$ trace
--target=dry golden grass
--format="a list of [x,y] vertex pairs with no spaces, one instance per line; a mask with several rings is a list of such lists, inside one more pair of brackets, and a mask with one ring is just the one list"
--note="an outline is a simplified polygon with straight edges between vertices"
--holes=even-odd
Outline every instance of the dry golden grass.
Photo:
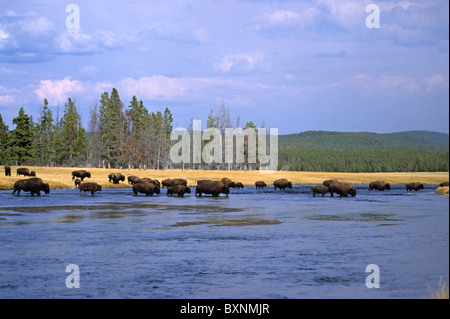
[[441,279],[439,282],[438,288],[436,291],[432,292],[430,292],[430,294],[429,298],[432,299],[449,299],[449,289],[447,286],[446,282]]
[[447,186],[445,187],[440,187],[436,189],[435,193],[439,195],[448,195],[449,193],[449,187]]
[[[183,178],[187,180],[189,186],[195,186],[197,180],[205,179],[216,180],[220,180],[225,176],[236,182],[240,181],[247,186],[254,186],[255,181],[265,181],[270,186],[276,179],[285,178],[289,180],[294,184],[322,184],[323,180],[335,178],[351,184],[367,184],[376,180],[383,180],[392,184],[404,184],[410,182],[421,182],[425,184],[440,184],[441,182],[449,180],[449,172],[431,173],[345,173],[323,172],[301,172],[279,171],[269,174],[264,174],[257,171],[225,171],[203,170],[159,170],[117,169],[85,168],[61,167],[40,167],[26,166],[31,170],[35,171],[37,176],[41,178],[50,185],[50,188],[73,188],[74,184],[72,180],[71,172],[75,170],[84,169],[91,172],[92,177],[83,181],[96,182],[105,187],[132,187],[126,183],[121,182],[117,185],[108,182],[108,174],[118,172],[126,176],[134,175],[141,178],[146,177],[161,180],[168,178]],[[11,177],[5,177],[3,173],[3,166],[0,166],[0,189],[12,189],[15,181],[26,177],[16,175],[17,166],[11,166]]]

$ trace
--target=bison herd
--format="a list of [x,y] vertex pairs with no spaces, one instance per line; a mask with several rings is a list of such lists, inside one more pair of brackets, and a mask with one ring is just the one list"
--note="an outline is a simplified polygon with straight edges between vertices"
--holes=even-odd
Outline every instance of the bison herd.
[[[167,179],[160,181],[146,177],[130,176],[126,177],[120,173],[112,173],[108,175],[108,182],[115,184],[126,181],[132,185],[132,195],[144,194],[148,196],[161,193],[160,188],[167,188],[166,195],[182,197],[192,192],[186,180],[181,178]],[[230,192],[230,188],[244,188],[243,182],[236,182],[224,176],[220,181],[204,180],[197,180],[197,184],[195,190],[195,196],[200,197],[204,194],[216,197],[222,194],[227,196]],[[16,181],[14,185],[13,193],[19,196],[21,191],[31,192],[31,196],[38,195],[39,197],[42,190],[47,195],[50,191],[48,183],[44,183],[41,178],[36,177],[36,173],[26,168],[17,168],[16,172],[16,176],[31,176],[32,178]],[[324,180],[322,185],[313,186],[311,190],[314,197],[318,194],[325,196],[328,192],[332,198],[336,193],[341,197],[356,196],[356,188],[349,184],[336,179]],[[102,186],[94,182],[84,182],[84,178],[91,178],[91,173],[85,170],[76,170],[71,173],[75,186],[79,191],[80,195],[90,192],[93,197],[95,192],[102,191]],[[384,181],[375,181],[368,184],[368,191],[378,190],[379,191],[391,190],[391,185]],[[273,181],[274,189],[284,190],[287,188],[291,189],[293,185],[291,181],[284,178]],[[407,191],[416,191],[424,189],[424,184],[417,182],[413,182],[405,185]],[[255,181],[255,189],[261,190],[268,186],[264,181]],[[11,169],[7,164],[5,167],[5,176],[11,176]],[[440,186],[448,186],[449,182],[442,182]]]

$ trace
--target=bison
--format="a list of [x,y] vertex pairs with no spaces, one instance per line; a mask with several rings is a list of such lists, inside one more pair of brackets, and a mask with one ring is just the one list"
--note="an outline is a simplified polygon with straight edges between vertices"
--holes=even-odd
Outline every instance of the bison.
[[328,180],[324,180],[323,182],[323,186],[324,185],[329,187],[332,183],[336,183],[341,182],[337,179],[332,179]]
[[226,177],[223,177],[221,181],[230,188],[234,188],[236,187],[236,183],[234,182],[230,179]]
[[242,182],[237,182],[236,184],[235,182],[235,187],[238,188],[244,189],[244,186]]
[[389,190],[390,190],[390,184],[383,181],[376,181],[369,183],[369,186],[368,190],[371,191],[374,189],[376,189],[380,191]]
[[48,183],[44,183],[41,178],[30,178],[28,179],[15,181],[14,188],[12,195],[14,195],[17,191],[17,196],[20,196],[20,192],[22,191],[31,192],[31,196],[35,196],[33,195],[36,194],[40,197],[40,191],[44,191],[45,194],[48,194],[50,191],[49,185]]
[[197,185],[198,185],[204,182],[209,182],[212,180],[197,180]]
[[134,184],[140,181],[140,178],[137,176],[128,176],[127,180],[129,184]]
[[87,182],[83,183],[80,183],[78,189],[79,187],[80,193],[80,197],[83,191],[85,196],[86,194],[87,193],[85,192],[90,191],[92,196],[94,196],[94,193],[97,191],[102,191],[102,189],[101,185],[98,184],[93,182]]
[[[125,176],[123,174],[119,173],[114,173],[107,176],[109,177],[109,181],[111,181],[112,179],[113,184],[119,184],[120,181],[125,181]],[[111,175],[113,176],[110,176]]]
[[147,196],[152,196],[154,193],[159,194],[160,194],[160,187],[150,182],[141,182],[134,184],[132,189],[133,195],[133,196],[137,196],[139,192],[140,193],[144,193]]
[[256,189],[264,189],[262,188],[267,187],[267,184],[263,181],[256,181],[255,184]]
[[182,185],[172,185],[174,186],[169,186],[167,189],[167,196],[172,196],[173,194],[177,194],[179,198],[180,197],[183,197],[185,193],[191,193],[191,191],[189,187]]
[[75,179],[75,182],[74,183],[76,188],[79,188],[79,186],[81,183],[81,179],[77,179],[79,178]]
[[7,163],[4,167],[5,172],[5,176],[11,176],[11,168]]
[[197,185],[195,195],[201,197],[203,193],[206,194],[210,194],[215,197],[219,196],[220,193],[226,194],[227,197],[229,193],[229,188],[227,185],[220,181],[205,181]]
[[318,193],[322,194],[322,197],[327,193],[330,191],[328,186],[324,185],[320,185],[312,187],[313,194],[314,198],[317,192]]
[[16,176],[24,175],[25,176],[30,176],[30,172],[28,168],[17,168],[16,172]]
[[89,178],[91,177],[91,173],[85,170],[77,170],[72,172],[72,180],[73,180],[77,177],[81,179],[82,182],[86,177]]
[[173,186],[174,184],[172,179],[164,179],[165,180],[162,180],[161,184],[162,186],[160,187],[166,187]]
[[278,188],[284,190],[286,188],[292,188],[292,183],[286,179],[279,179],[275,181],[274,180],[273,186],[274,184],[275,190]]
[[336,182],[331,184],[330,183],[329,190],[331,195],[333,198],[333,193],[336,193],[340,195],[340,197],[346,197],[350,194],[352,197],[356,196],[356,188],[353,187],[349,184],[341,182]]
[[421,189],[424,189],[424,185],[422,183],[418,182],[414,182],[406,184],[406,190],[408,191],[413,190],[417,191]]
[[439,183],[441,184],[438,186],[443,187],[449,187],[449,182],[448,181],[446,182]]

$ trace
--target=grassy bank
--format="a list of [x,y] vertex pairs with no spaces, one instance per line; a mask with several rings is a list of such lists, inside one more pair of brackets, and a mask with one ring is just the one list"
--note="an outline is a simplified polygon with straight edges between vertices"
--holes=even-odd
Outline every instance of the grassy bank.
[[[113,169],[85,168],[61,167],[37,167],[27,166],[30,170],[36,171],[36,176],[41,178],[50,185],[51,189],[64,188],[73,188],[74,184],[70,173],[74,170],[85,169],[91,172],[92,177],[84,181],[96,182],[105,187],[131,187],[129,184],[120,182],[117,186],[108,182],[108,174],[119,172],[126,176],[134,175],[141,178],[146,177],[161,180],[168,178],[183,178],[187,180],[189,186],[195,186],[197,180],[205,179],[218,180],[227,177],[234,181],[239,181],[248,186],[254,186],[255,181],[263,180],[266,184],[271,185],[275,179],[284,178],[289,180],[294,184],[321,184],[323,180],[336,178],[342,181],[352,184],[367,184],[376,180],[383,180],[392,184],[403,184],[416,181],[426,184],[438,184],[449,180],[449,172],[433,173],[351,173],[319,172],[301,172],[279,171],[272,174],[262,174],[258,171],[222,171],[200,170],[163,170]],[[15,181],[26,178],[22,176],[16,176],[16,172],[17,166],[11,166],[11,177],[4,176],[4,168],[0,165],[0,189],[12,189]]]

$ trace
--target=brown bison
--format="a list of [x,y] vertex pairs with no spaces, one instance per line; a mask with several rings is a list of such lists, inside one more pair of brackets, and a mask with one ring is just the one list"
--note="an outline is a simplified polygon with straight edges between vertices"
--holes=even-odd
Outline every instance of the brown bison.
[[229,188],[227,185],[220,181],[205,181],[199,184],[198,184],[196,188],[195,195],[201,197],[203,193],[206,194],[210,194],[215,197],[219,196],[220,193],[226,194],[227,197],[229,193]]
[[189,187],[182,185],[172,185],[174,186],[169,186],[167,189],[167,196],[172,196],[173,194],[177,194],[179,198],[180,197],[183,197],[185,193],[191,193],[191,191]]
[[74,183],[76,188],[79,188],[79,186],[81,183],[81,179],[77,179],[79,178],[75,179],[75,182]]
[[11,168],[7,163],[4,167],[5,172],[5,176],[11,176]]
[[82,182],[85,178],[89,178],[91,177],[91,173],[85,170],[77,170],[72,172],[72,180],[73,180],[77,177],[81,179]]
[[274,180],[273,186],[274,184],[275,190],[278,188],[284,190],[286,188],[292,188],[292,183],[286,179],[279,179],[275,181]]
[[320,185],[312,187],[313,194],[314,198],[317,192],[318,193],[322,194],[322,197],[327,193],[330,191],[328,186],[324,185]]
[[114,185],[115,184],[119,184],[120,181],[125,181],[125,176],[123,174],[119,173],[113,173],[108,175],[109,181],[112,181]]
[[264,189],[262,188],[267,187],[267,184],[263,181],[256,181],[255,184],[256,189]]
[[159,194],[160,194],[160,187],[150,182],[140,182],[134,184],[132,189],[133,195],[133,196],[137,196],[139,192],[140,193],[144,193],[147,196],[152,196],[154,193]]
[[236,183],[234,182],[230,179],[226,177],[223,177],[221,181],[230,188],[234,188],[236,187]]
[[370,181],[368,190],[371,191],[374,189],[376,189],[380,191],[389,190],[390,190],[390,184],[383,181],[373,181],[375,182],[371,182]]
[[324,185],[329,187],[332,183],[336,183],[341,182],[337,179],[332,179],[328,180],[324,180],[323,182],[323,186]]
[[160,187],[166,187],[173,186],[174,184],[172,179],[164,179],[165,180],[162,180],[161,184],[162,186]]
[[134,184],[139,182],[140,180],[141,179],[137,176],[128,176],[127,180],[129,184]]
[[16,172],[16,176],[20,176],[21,175],[26,176],[30,176],[30,172],[28,168],[17,168]]
[[204,182],[209,182],[212,180],[197,180],[197,185]]
[[448,182],[443,182],[438,185],[441,187],[449,187],[449,182],[447,181]]
[[408,191],[413,190],[417,191],[421,189],[424,189],[424,185],[422,183],[418,182],[414,182],[406,184],[406,190]]
[[333,198],[333,193],[336,193],[340,195],[340,197],[346,197],[350,194],[352,197],[356,196],[356,188],[353,187],[349,184],[341,182],[338,182],[330,184],[329,189],[331,195]]
[[235,185],[236,188],[244,189],[244,186],[242,182],[236,182]]
[[15,181],[14,188],[12,195],[14,195],[17,191],[17,196],[20,196],[20,192],[22,191],[31,192],[31,196],[35,196],[33,195],[36,194],[40,197],[40,191],[44,191],[45,194],[48,194],[50,191],[49,185],[48,183],[44,183],[41,178],[30,178],[28,179]]
[[98,184],[93,182],[87,182],[83,183],[80,183],[78,187],[80,191],[80,197],[83,191],[85,196],[86,194],[87,193],[85,192],[90,191],[92,196],[94,196],[94,193],[97,191],[102,191],[102,189],[101,185]]

